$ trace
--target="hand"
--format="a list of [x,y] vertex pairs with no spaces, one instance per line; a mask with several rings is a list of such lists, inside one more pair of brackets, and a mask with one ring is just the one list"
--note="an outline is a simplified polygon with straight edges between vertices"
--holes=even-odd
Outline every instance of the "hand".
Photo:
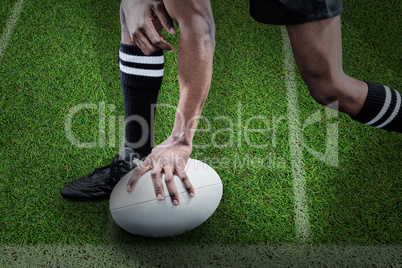
[[145,55],[150,55],[161,49],[173,52],[174,48],[171,44],[167,43],[161,33],[162,27],[170,34],[175,34],[176,32],[172,20],[166,10],[162,0],[149,0],[145,1],[141,0],[122,0],[120,11],[122,19],[122,32],[130,37],[131,41],[137,45],[142,50]]
[[194,189],[189,180],[185,171],[186,165],[192,150],[192,146],[169,137],[168,139],[153,149],[151,153],[134,171],[127,185],[127,191],[131,192],[135,186],[136,183],[145,172],[152,170],[151,174],[156,196],[158,200],[163,200],[165,196],[161,176],[163,172],[165,175],[165,181],[172,203],[176,206],[180,204],[179,194],[174,182],[173,177],[175,174],[179,177],[188,193],[190,197],[194,197]]

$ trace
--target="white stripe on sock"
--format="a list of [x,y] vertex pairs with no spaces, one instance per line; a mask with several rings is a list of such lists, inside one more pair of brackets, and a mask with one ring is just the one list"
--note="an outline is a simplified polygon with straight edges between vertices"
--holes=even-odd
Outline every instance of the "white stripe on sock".
[[379,114],[373,119],[369,122],[365,124],[370,125],[371,125],[375,123],[381,119],[384,116],[388,109],[390,105],[392,96],[391,92],[389,88],[390,87],[385,86],[384,87],[386,91],[386,98],[383,106]]
[[127,74],[134,75],[150,77],[162,77],[163,75],[164,70],[162,69],[155,70],[151,69],[142,69],[129,67],[125,66],[120,63],[119,65],[122,72]]
[[119,51],[119,56],[123,61],[135,63],[144,64],[163,64],[164,62],[164,55],[158,56],[144,56],[130,55],[125,53],[121,51]]
[[398,92],[396,93],[397,97],[397,101],[393,112],[389,118],[383,123],[380,125],[376,127],[378,128],[382,128],[388,124],[395,118],[399,111],[401,106],[401,96]]

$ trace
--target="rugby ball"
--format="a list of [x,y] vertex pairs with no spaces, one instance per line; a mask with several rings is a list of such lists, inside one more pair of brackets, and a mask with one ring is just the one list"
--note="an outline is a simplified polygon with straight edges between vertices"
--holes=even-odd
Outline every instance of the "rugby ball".
[[179,193],[180,203],[178,206],[174,206],[171,201],[164,179],[164,174],[162,177],[165,194],[164,200],[160,201],[156,199],[150,171],[143,174],[137,182],[132,192],[127,192],[126,187],[127,183],[130,178],[133,171],[130,172],[119,181],[111,193],[109,205],[111,214],[114,220],[120,227],[128,232],[139,236],[159,238],[177,235],[193,229],[200,225],[210,217],[219,205],[222,195],[223,188],[221,180],[218,174],[209,166],[201,161],[189,158],[185,171],[195,191],[195,195],[193,198],[189,197],[180,179],[174,175],[174,181]]

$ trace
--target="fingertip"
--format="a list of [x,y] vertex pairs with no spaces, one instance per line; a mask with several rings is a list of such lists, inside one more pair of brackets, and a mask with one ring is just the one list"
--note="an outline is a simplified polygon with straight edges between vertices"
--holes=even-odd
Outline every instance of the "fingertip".
[[162,195],[163,194],[158,194],[157,197],[158,200],[161,201],[164,199]]
[[174,199],[176,200],[173,200],[173,204],[174,206],[178,206],[179,204],[178,200]]
[[173,35],[177,33],[174,27],[170,27],[172,28],[169,28],[169,33]]
[[132,190],[130,185],[129,184],[126,186],[126,190],[129,192],[133,191]]
[[190,195],[189,196],[192,198],[196,195],[192,192],[188,194]]

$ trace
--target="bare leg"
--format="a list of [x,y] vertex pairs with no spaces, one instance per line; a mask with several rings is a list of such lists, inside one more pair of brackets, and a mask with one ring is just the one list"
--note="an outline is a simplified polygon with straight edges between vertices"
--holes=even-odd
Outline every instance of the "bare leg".
[[121,31],[121,42],[128,45],[136,45],[132,40],[129,33],[125,20],[125,16],[123,11],[121,7],[120,9],[120,13]]
[[302,77],[309,89],[311,96],[319,103],[323,105],[329,104],[335,101],[339,102],[339,110],[353,116],[357,115],[363,106],[368,92],[368,87],[366,83],[355,79],[345,74],[342,67],[342,41],[341,34],[340,15],[332,18],[297,25],[287,26],[288,31],[295,59]]
[[[125,117],[126,121],[125,134],[125,146],[134,149],[139,158],[144,158],[151,152],[153,140],[154,116],[153,108],[157,101],[157,97],[161,86],[164,66],[164,60],[163,51],[159,49],[147,57],[137,44],[133,42],[127,26],[125,14],[121,5],[120,11],[121,33],[121,42],[119,50],[119,59],[120,75],[124,104]],[[153,22],[159,34],[162,27],[157,19]]]

